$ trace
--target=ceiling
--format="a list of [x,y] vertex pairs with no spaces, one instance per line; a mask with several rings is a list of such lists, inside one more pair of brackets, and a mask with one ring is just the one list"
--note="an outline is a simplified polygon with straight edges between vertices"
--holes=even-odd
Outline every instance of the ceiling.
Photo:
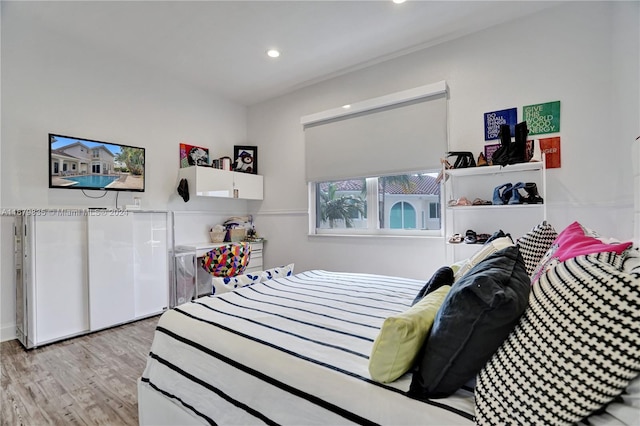
[[[152,68],[243,105],[251,105],[286,93],[309,84],[467,34],[553,6],[558,2],[524,1],[424,1],[410,0],[402,4],[394,4],[390,0],[326,1],[96,1],[67,1],[17,2],[10,6],[3,4],[3,20],[9,7],[15,8],[35,24],[67,35],[108,53],[117,52],[131,62]],[[269,58],[265,53],[268,48],[278,48],[282,53],[278,59]]]

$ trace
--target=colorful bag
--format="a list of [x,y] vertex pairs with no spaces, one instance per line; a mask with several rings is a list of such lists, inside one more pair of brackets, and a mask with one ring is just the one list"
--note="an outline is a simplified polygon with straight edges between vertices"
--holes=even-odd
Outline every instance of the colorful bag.
[[202,258],[202,267],[211,274],[218,277],[228,277],[242,274],[245,270],[250,260],[251,248],[250,244],[246,242],[228,244],[217,247],[206,253]]

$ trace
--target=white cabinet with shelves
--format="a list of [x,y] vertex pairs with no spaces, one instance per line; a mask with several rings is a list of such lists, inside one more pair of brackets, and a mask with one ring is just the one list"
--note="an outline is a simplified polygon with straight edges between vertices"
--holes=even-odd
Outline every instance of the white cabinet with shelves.
[[14,221],[15,284],[16,288],[16,335],[25,347],[30,348],[160,313],[167,308],[169,292],[168,249],[170,239],[168,211],[106,211],[66,210],[70,215],[60,215],[58,210],[30,209],[43,214],[36,216],[15,216]]
[[186,179],[188,183],[189,187],[190,196],[200,196],[213,197],[234,198],[256,200],[263,200],[263,177],[260,175],[222,170],[209,167],[195,166],[185,167],[179,170],[179,179]]
[[[445,213],[444,225],[447,260],[451,263],[468,258],[480,248],[480,244],[449,243],[449,238],[455,234],[461,234],[463,240],[467,230],[472,230],[478,234],[482,233],[491,234],[501,229],[515,240],[530,230],[537,224],[546,219],[546,178],[544,162],[531,162],[502,166],[490,166],[445,170],[446,179],[443,188],[443,198]],[[495,188],[506,183],[515,184],[519,182],[534,182],[544,202],[540,204],[484,205],[460,205],[450,206],[449,202],[464,197],[472,202],[478,198],[483,200],[492,201]]]

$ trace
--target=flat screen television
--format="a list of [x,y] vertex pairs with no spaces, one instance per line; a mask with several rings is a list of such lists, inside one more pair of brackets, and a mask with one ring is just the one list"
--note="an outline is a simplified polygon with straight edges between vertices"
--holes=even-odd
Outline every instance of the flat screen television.
[[145,191],[145,149],[138,147],[54,134],[49,134],[49,188],[95,190],[132,191],[141,192]]

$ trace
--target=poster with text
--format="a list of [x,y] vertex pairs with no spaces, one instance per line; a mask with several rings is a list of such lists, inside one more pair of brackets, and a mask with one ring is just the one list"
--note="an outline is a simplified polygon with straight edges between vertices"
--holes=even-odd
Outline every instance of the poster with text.
[[496,150],[502,145],[500,144],[489,144],[484,146],[484,155],[488,163],[491,164],[493,155]]
[[510,127],[510,133],[512,137],[514,134],[514,129],[517,122],[517,108],[509,108],[511,109],[499,110],[501,111],[488,112],[484,114],[485,141],[499,139],[499,132],[501,124],[508,124]]
[[545,138],[539,139],[540,147],[542,153],[545,157],[546,167],[547,169],[552,168],[561,168],[561,137],[553,137],[551,138]]
[[543,134],[548,133],[555,133],[560,131],[560,101],[556,101],[540,104],[523,106],[523,120],[526,121],[529,131],[529,135]]

